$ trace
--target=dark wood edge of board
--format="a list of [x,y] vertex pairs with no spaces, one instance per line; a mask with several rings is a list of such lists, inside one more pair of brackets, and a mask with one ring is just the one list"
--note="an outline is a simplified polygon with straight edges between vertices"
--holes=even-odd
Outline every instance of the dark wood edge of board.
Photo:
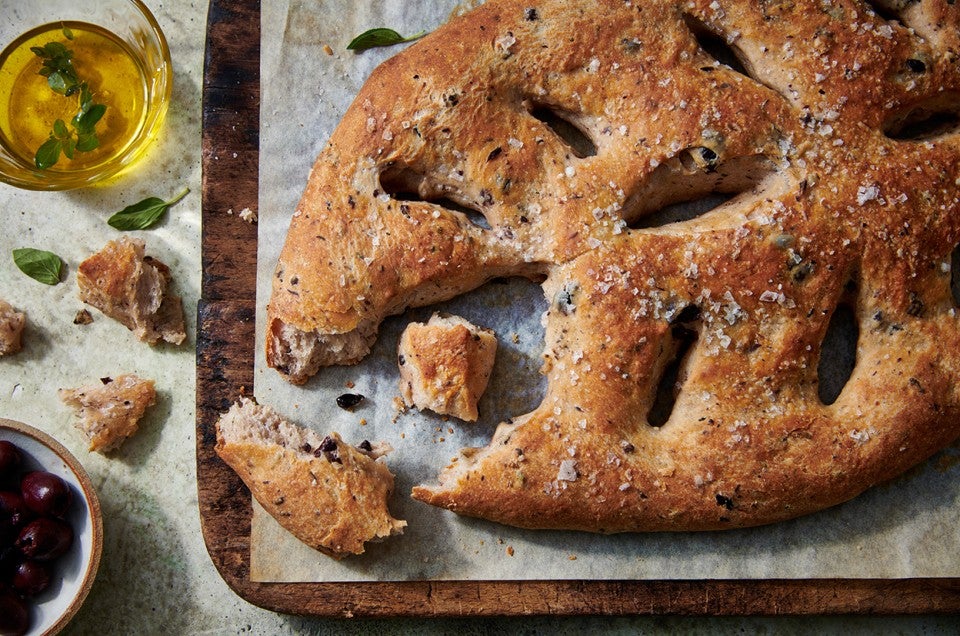
[[242,598],[265,609],[294,614],[336,617],[543,615],[748,615],[872,613],[888,614],[960,612],[960,579],[856,579],[656,581],[425,581],[356,583],[258,583],[250,580],[249,556],[252,509],[248,489],[214,453],[216,420],[240,394],[253,394],[254,366],[257,227],[236,216],[243,208],[258,211],[260,1],[256,0],[211,0],[209,7],[203,88],[203,134],[202,287],[198,313],[197,386],[197,477],[201,523],[208,552],[223,579]]

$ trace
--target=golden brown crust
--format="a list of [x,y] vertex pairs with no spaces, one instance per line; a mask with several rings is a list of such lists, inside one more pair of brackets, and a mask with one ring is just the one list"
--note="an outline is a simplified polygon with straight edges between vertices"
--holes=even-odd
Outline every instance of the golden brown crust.
[[449,415],[472,422],[478,419],[478,401],[486,389],[493,368],[497,346],[496,337],[492,330],[480,328],[457,316],[434,314],[427,323],[410,323],[401,335],[398,351],[401,395],[406,405],[429,410],[442,415]]
[[22,335],[26,320],[25,313],[17,311],[6,301],[0,300],[0,357],[13,354],[19,352],[22,347]]
[[77,279],[82,301],[93,306],[133,331],[139,339],[153,345],[161,341],[179,345],[186,338],[181,298],[168,290],[171,277],[169,268],[161,261],[145,255],[145,244],[143,240],[123,237],[115,241],[111,241],[100,251],[83,261],[78,268]]
[[[960,6],[945,0],[918,0],[889,21],[852,0],[642,2],[516,1],[491,1],[390,60],[371,76],[315,165],[280,258],[269,310],[268,363],[302,383],[319,365],[358,360],[383,317],[411,305],[453,296],[497,275],[545,275],[547,397],[537,410],[501,426],[487,449],[469,450],[442,474],[439,486],[415,488],[416,499],[519,526],[603,531],[714,529],[769,523],[833,505],[915,464],[956,438],[960,429],[960,319],[951,290],[951,253],[960,241],[960,90]],[[820,399],[818,368],[824,336],[839,304],[850,307],[858,332],[855,369],[835,401]],[[660,381],[686,331],[696,339],[680,366],[679,393],[668,419],[658,428],[647,423]],[[654,224],[659,209],[711,192],[737,195],[716,209],[682,223]],[[543,109],[575,125],[591,142],[578,149],[544,122]],[[737,53],[743,74],[711,57],[708,33]],[[484,215],[488,230],[449,206],[429,202],[444,197]],[[330,339],[357,344],[343,357],[326,345]],[[295,352],[292,335],[312,344]]]
[[157,402],[154,380],[143,379],[133,374],[124,374],[114,378],[102,378],[100,383],[73,389],[61,389],[58,393],[62,402],[75,409],[78,427],[90,441],[89,450],[104,453],[114,450],[138,430],[140,421],[146,410]]
[[370,447],[366,452],[342,441],[335,432],[322,439],[312,431],[291,425],[270,408],[243,398],[218,420],[216,452],[241,478],[264,509],[299,540],[324,553],[339,559],[352,554],[363,554],[365,543],[402,533],[406,523],[391,516],[386,506],[393,489],[393,476],[379,457],[388,451]]

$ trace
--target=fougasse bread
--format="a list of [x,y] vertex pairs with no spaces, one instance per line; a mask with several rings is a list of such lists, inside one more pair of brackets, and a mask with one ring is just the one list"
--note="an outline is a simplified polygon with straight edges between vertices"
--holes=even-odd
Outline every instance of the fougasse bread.
[[[948,0],[869,4],[850,0],[775,2],[735,0],[656,1],[490,1],[386,61],[369,78],[313,167],[277,265],[267,323],[267,361],[293,382],[304,382],[324,365],[353,363],[365,355],[385,316],[460,294],[500,275],[542,279],[546,300],[544,366],[549,385],[541,406],[500,425],[487,448],[464,450],[434,484],[415,487],[413,497],[461,513],[524,527],[577,529],[600,532],[725,529],[773,522],[832,506],[902,472],[956,439],[960,430],[960,317],[957,312],[957,249],[960,231],[960,5]],[[856,338],[853,369],[835,393],[822,390],[823,340],[844,313]],[[658,388],[674,367],[676,396],[663,418],[654,418]],[[707,198],[723,202],[676,221],[671,205]]]

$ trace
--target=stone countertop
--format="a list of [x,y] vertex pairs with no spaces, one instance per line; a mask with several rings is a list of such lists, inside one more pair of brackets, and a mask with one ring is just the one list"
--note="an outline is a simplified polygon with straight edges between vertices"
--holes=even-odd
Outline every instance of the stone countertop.
[[[29,315],[23,353],[0,361],[0,416],[27,422],[50,433],[67,446],[87,468],[99,492],[104,514],[104,550],[98,577],[83,608],[64,632],[70,634],[172,634],[473,633],[643,633],[844,632],[955,633],[960,624],[954,617],[728,618],[569,618],[330,620],[280,615],[246,603],[227,587],[208,557],[200,530],[195,473],[194,347],[196,340],[195,315],[200,286],[201,95],[207,3],[188,0],[148,1],[168,37],[173,58],[175,78],[172,102],[163,134],[133,171],[95,188],[64,193],[30,192],[0,184],[0,296]],[[136,234],[147,242],[147,251],[170,265],[176,291],[183,296],[189,337],[183,346],[150,348],[134,340],[126,330],[96,312],[91,326],[74,326],[73,317],[82,305],[76,297],[76,265],[119,234],[104,223],[109,214],[147,196],[172,197],[187,186],[192,193],[171,209],[161,227]],[[156,381],[160,398],[142,423],[140,432],[109,457],[89,452],[69,413],[56,397],[57,388],[82,385],[99,377],[128,371],[150,373]],[[21,275],[9,257],[10,250],[27,245],[57,252],[68,265],[60,285],[48,288]]]

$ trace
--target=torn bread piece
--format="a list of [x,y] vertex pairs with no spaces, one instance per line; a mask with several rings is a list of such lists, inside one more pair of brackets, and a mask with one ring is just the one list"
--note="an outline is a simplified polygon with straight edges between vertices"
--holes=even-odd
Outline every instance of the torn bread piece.
[[406,405],[430,410],[442,415],[449,415],[472,422],[478,419],[478,402],[486,388],[493,368],[497,347],[496,335],[492,330],[479,327],[458,316],[434,314],[427,323],[410,323],[400,338],[398,358],[400,373],[400,390]]
[[218,420],[216,452],[240,477],[260,504],[278,523],[304,543],[337,559],[364,552],[364,544],[401,533],[407,522],[391,517],[387,504],[394,488],[394,477],[380,458],[393,449],[386,444],[371,445],[367,440],[356,447],[345,442],[335,433],[322,437],[314,431],[293,425],[272,409],[243,398]]
[[113,378],[102,378],[99,384],[70,389],[61,389],[58,394],[65,404],[75,409],[78,420],[75,425],[88,437],[90,443],[89,450],[104,453],[114,450],[138,430],[139,422],[146,410],[157,402],[154,381],[141,378],[133,374],[126,374]]
[[16,353],[20,351],[22,347],[22,334],[25,324],[26,317],[24,313],[16,311],[10,304],[0,299],[0,357]]
[[169,292],[170,270],[164,263],[145,254],[145,244],[142,240],[123,237],[115,241],[110,241],[102,250],[83,261],[78,268],[77,277],[81,300],[121,323],[136,334],[139,339],[153,345],[161,341],[179,345],[186,338],[181,298]]

